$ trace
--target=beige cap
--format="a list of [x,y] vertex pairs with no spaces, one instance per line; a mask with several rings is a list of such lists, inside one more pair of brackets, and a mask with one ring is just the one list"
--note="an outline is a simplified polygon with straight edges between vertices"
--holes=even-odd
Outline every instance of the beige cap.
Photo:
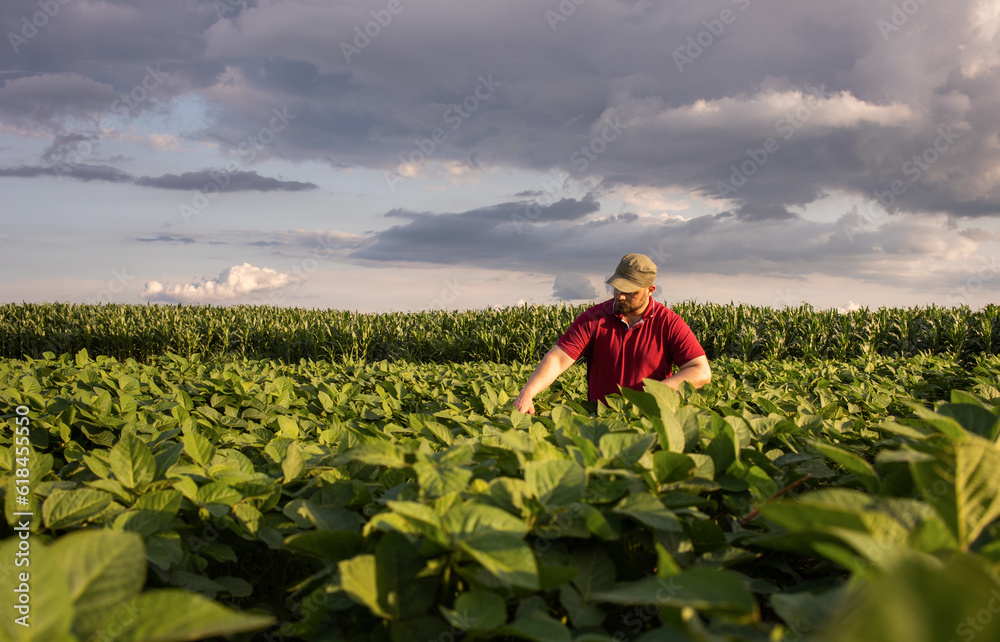
[[624,256],[621,260],[614,274],[605,282],[622,292],[629,293],[654,285],[657,269],[655,263],[643,254],[632,253]]

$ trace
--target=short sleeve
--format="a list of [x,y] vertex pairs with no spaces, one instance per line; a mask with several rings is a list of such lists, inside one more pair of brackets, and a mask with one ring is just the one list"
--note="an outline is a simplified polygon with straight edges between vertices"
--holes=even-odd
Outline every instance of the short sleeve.
[[668,326],[668,343],[674,366],[680,366],[698,357],[707,355],[694,333],[682,318],[674,312],[673,317]]
[[556,344],[574,360],[578,359],[587,349],[593,337],[593,321],[586,312],[578,316],[571,324],[564,334],[558,339]]

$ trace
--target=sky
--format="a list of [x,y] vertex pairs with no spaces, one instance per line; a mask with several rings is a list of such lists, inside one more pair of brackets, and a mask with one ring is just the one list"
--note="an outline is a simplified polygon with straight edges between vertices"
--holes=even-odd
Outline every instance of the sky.
[[658,264],[656,299],[846,309],[929,305],[982,307],[1000,296],[1000,0],[512,0],[466,3],[432,0],[3,0],[0,17],[0,302],[260,304],[373,312],[596,302],[610,295],[605,282],[625,253],[643,252]]

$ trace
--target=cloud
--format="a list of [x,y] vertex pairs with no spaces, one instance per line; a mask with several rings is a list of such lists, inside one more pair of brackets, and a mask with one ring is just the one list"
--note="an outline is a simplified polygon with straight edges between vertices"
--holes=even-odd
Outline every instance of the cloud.
[[159,281],[149,281],[139,297],[153,301],[161,301],[187,303],[224,303],[257,298],[261,295],[298,283],[299,279],[291,275],[282,273],[270,268],[259,268],[245,262],[241,265],[235,265],[222,271],[216,279],[206,279],[195,283],[166,285]]
[[311,182],[289,181],[262,176],[255,171],[204,170],[179,174],[166,174],[156,177],[135,177],[113,166],[60,162],[50,166],[22,166],[10,168],[0,168],[0,177],[33,178],[47,176],[67,177],[87,182],[96,181],[133,184],[142,187],[176,190],[199,191],[210,185],[214,189],[222,189],[226,191],[249,191],[268,192],[275,191],[296,192],[317,189],[317,185]]
[[599,294],[589,279],[583,275],[570,273],[562,273],[556,275],[553,285],[553,297],[562,300],[570,301],[577,300],[588,300],[595,299]]
[[530,201],[507,202],[454,214],[436,214],[399,209],[386,213],[386,217],[409,219],[407,223],[374,233],[364,247],[351,255],[356,258],[380,260],[425,261],[440,263],[486,262],[493,266],[507,262],[507,267],[517,268],[517,261],[510,263],[509,257],[518,256],[524,248],[530,248],[537,253],[545,250],[537,244],[538,237],[519,233],[528,226],[541,225],[560,225],[582,220],[599,210],[601,204],[590,194],[581,199],[567,198],[545,205]]
[[[427,163],[455,169],[463,161],[480,170],[515,168],[538,172],[566,171],[576,180],[621,180],[634,185],[717,197],[721,206],[745,221],[789,220],[833,190],[869,196],[908,179],[905,163],[934,144],[938,127],[951,127],[963,136],[917,177],[897,203],[906,212],[971,216],[1000,216],[1000,124],[995,107],[1000,98],[997,9],[979,0],[921,4],[903,26],[886,33],[877,25],[892,18],[890,6],[853,0],[826,6],[789,0],[725,3],[734,20],[713,36],[704,25],[719,19],[719,8],[709,3],[611,3],[578,7],[565,22],[550,23],[543,8],[529,0],[513,0],[483,9],[432,2],[404,8],[372,36],[353,42],[374,17],[366,3],[329,4],[307,0],[188,4],[181,12],[144,0],[133,3],[84,3],[63,5],[42,36],[31,40],[0,80],[0,115],[21,127],[63,134],[113,114],[114,101],[142,90],[147,67],[161,63],[168,79],[138,106],[181,119],[193,100],[205,105],[202,121],[186,132],[190,137],[241,141],[267,124],[277,108],[295,116],[266,151],[291,160],[390,171],[441,130]],[[719,194],[719,187],[771,137],[780,145],[734,194]],[[10,0],[8,16],[33,15],[38,4],[30,0]],[[194,172],[143,179],[152,182],[185,184],[200,177]],[[476,94],[479,77],[493,77],[500,84],[488,98]],[[571,159],[582,147],[594,156],[583,169]],[[613,141],[602,138],[609,121],[624,127]],[[592,42],[629,43],[610,52]],[[345,57],[343,44],[360,47],[358,54]],[[161,131],[150,141],[173,144]],[[691,61],[680,65],[677,53],[684,50]],[[514,189],[520,199],[538,190]],[[690,49],[699,36],[710,45]]]
[[311,182],[287,181],[261,176],[255,171],[239,171],[205,170],[177,175],[168,173],[158,177],[140,177],[133,181],[135,185],[177,190],[201,190],[210,184],[228,191],[258,191],[262,192],[277,191],[300,191],[316,189],[317,185]]
[[196,242],[192,237],[183,237],[172,235],[161,234],[151,238],[136,238],[137,241],[142,242],[158,242],[179,243],[188,244]]

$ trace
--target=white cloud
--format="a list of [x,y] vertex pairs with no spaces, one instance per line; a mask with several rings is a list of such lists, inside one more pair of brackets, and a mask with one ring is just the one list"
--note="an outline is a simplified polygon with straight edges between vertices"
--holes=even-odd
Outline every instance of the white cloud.
[[259,268],[245,262],[241,265],[233,266],[221,272],[217,279],[207,279],[196,283],[165,285],[158,281],[150,281],[139,297],[155,301],[166,301],[187,303],[204,302],[233,302],[279,289],[300,281],[297,277],[279,272],[270,268]]

